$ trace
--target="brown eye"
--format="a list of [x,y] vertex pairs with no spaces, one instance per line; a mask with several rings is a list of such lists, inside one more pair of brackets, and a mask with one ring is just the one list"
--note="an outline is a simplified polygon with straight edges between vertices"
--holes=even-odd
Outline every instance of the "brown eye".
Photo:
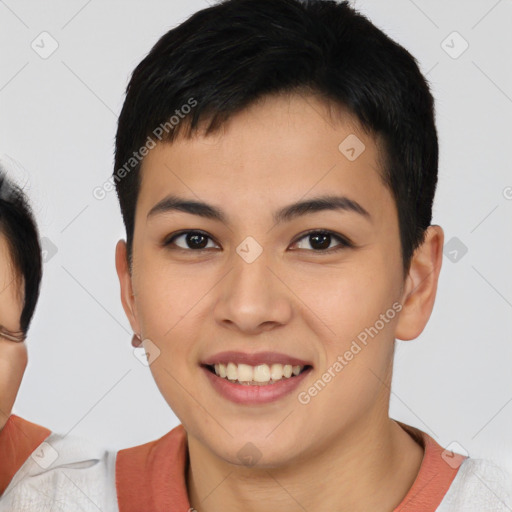
[[212,247],[208,247],[208,240],[212,240],[209,236],[202,232],[198,231],[185,231],[174,235],[170,238],[163,244],[166,246],[175,245],[179,248],[185,250],[203,250]]
[[[318,230],[314,231],[310,231],[297,240],[294,245],[298,245],[303,244],[304,246],[297,248],[302,249],[310,250],[307,246],[311,247],[313,251],[318,252],[334,252],[334,251],[353,246],[353,244],[345,238],[330,231]],[[331,243],[335,242],[336,240],[338,244],[331,248]],[[300,241],[305,239],[305,243]]]

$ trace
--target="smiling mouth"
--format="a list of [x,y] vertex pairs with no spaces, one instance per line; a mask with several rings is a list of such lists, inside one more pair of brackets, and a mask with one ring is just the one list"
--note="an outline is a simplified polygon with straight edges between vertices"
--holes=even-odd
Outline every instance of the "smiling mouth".
[[219,364],[211,365],[207,364],[201,365],[206,369],[218,377],[233,383],[249,386],[264,386],[278,383],[284,381],[293,379],[306,372],[312,369],[312,365],[303,365],[305,366],[286,364],[262,364],[255,366],[244,364],[236,364],[231,362],[227,364]]

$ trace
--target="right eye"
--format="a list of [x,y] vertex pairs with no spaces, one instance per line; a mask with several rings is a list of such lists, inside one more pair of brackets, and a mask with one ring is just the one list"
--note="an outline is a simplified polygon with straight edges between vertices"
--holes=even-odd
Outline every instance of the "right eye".
[[[163,245],[171,250],[173,245],[177,246],[180,249],[186,251],[192,250],[194,252],[209,249],[207,240],[213,241],[210,236],[203,232],[195,230],[191,230],[187,231],[182,231],[167,238]],[[181,245],[175,242],[180,241]]]

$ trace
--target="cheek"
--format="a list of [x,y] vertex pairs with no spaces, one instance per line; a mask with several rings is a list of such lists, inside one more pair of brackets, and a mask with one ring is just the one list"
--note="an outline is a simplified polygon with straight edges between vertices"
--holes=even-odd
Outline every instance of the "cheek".
[[194,308],[208,289],[207,283],[191,272],[171,265],[163,264],[153,257],[153,261],[146,261],[140,268],[135,285],[136,289],[136,309],[144,336],[149,338],[153,337],[158,340],[163,340],[171,336],[173,332],[180,328],[183,320],[194,313]]
[[[316,326],[315,331],[327,342],[334,345],[345,344],[366,328],[373,326],[392,306],[399,296],[399,287],[394,276],[396,272],[375,264],[363,264],[329,269],[315,275],[310,274],[306,280],[297,280],[293,287],[294,291],[310,309],[307,315]],[[386,322],[385,330],[379,323],[379,330],[390,331],[390,322]],[[396,315],[393,309],[386,320],[392,320]],[[321,324],[329,328],[317,329]]]
[[190,381],[192,366],[196,364],[194,337],[197,333],[197,316],[201,311],[200,300],[211,287],[206,280],[202,280],[187,271],[181,271],[168,265],[153,262],[139,267],[135,284],[136,294],[135,306],[142,334],[149,344],[149,354],[153,350],[156,356],[150,365],[150,369],[161,392],[178,415],[184,385],[188,388],[194,383]]
[[[0,410],[4,411],[6,414],[10,412],[15,400],[28,360],[27,349],[25,343],[15,343],[6,340],[0,339],[0,391]],[[0,413],[0,421],[6,419]]]
[[[394,333],[401,306],[398,302],[400,286],[400,265],[390,268],[384,256],[369,255],[362,255],[357,264],[331,270],[328,276],[317,276],[307,282],[297,294],[302,297],[307,297],[306,303],[312,307],[314,314],[308,313],[312,331],[316,332],[324,353],[319,370],[322,390],[323,382],[328,383],[316,403],[318,407],[328,407],[334,403],[343,404],[342,410],[363,410],[370,405],[378,392],[382,390],[382,383],[389,380],[388,372],[393,359]],[[323,328],[324,323],[329,329]]]
[[345,302],[340,300],[337,307],[332,310],[336,316],[329,325],[337,334],[334,342],[334,337],[319,339],[323,345],[324,357],[318,368],[315,379],[298,392],[303,392],[301,404],[308,400],[312,401],[303,409],[307,417],[322,417],[328,412],[331,423],[340,427],[356,420],[369,412],[378,402],[386,408],[386,398],[390,384],[394,345],[394,331],[397,319],[397,311],[391,304],[381,307],[378,300],[373,303],[359,302],[360,306],[353,307],[353,297]]
[[14,287],[14,282],[11,282],[0,294],[0,310],[2,313],[2,320],[4,327],[12,331],[18,331],[20,327],[20,320],[23,308],[23,304],[22,299],[20,299],[21,292]]

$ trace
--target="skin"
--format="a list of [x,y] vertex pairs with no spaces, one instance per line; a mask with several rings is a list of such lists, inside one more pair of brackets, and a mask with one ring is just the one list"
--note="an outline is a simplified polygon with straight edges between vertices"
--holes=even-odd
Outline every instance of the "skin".
[[[28,357],[25,343],[17,343],[0,337],[0,430],[4,427],[11,413],[27,363]],[[23,301],[20,284],[16,278],[11,265],[11,258],[5,237],[0,233],[0,324],[9,330],[15,332],[20,330],[20,320],[23,307]]]
[[[158,145],[144,160],[135,223],[132,273],[128,269],[125,241],[117,242],[116,266],[120,282],[123,307],[134,331],[161,351],[150,367],[159,389],[187,431],[190,462],[186,480],[192,506],[200,512],[281,510],[391,511],[401,502],[417,475],[423,455],[421,447],[388,416],[394,339],[415,339],[425,327],[433,307],[442,258],[443,232],[439,226],[429,226],[424,244],[415,253],[409,272],[404,278],[396,206],[379,173],[379,143],[361,130],[356,120],[346,113],[335,123],[326,104],[317,98],[293,95],[269,97],[234,116],[218,134]],[[216,393],[198,364],[205,358],[224,350],[283,352],[311,362],[313,369],[299,389],[274,403],[254,406],[233,404]],[[372,325],[397,301],[403,308],[312,401],[305,406],[297,401],[298,392],[307,390],[348,349],[359,332]],[[369,212],[371,219],[350,211],[318,211],[275,226],[271,212],[296,201],[335,192],[353,199]],[[225,211],[229,224],[183,212],[169,212],[147,217],[152,207],[170,193],[214,205]],[[306,230],[325,229],[349,238],[355,245],[336,252],[315,251]],[[200,252],[181,237],[165,248],[162,243],[177,231],[199,229],[207,234],[208,249]],[[356,134],[367,148],[355,161],[349,161],[337,148],[349,134]],[[250,265],[236,253],[236,247],[249,235],[261,245],[263,253]],[[236,454],[250,441],[261,455],[254,466],[246,466]],[[340,242],[332,237],[329,248],[339,247]]]

